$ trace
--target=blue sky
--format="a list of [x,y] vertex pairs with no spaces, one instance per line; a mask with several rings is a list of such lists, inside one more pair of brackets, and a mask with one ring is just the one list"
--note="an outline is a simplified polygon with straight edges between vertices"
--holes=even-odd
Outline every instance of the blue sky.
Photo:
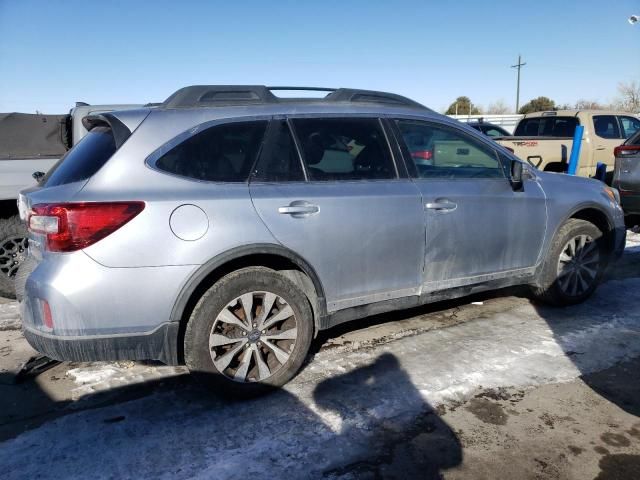
[[499,99],[515,105],[516,70],[510,68],[520,52],[527,63],[522,72],[521,103],[543,94],[562,104],[584,98],[607,101],[615,97],[618,82],[640,79],[640,25],[630,26],[626,19],[632,14],[640,14],[640,0],[492,1],[317,1],[313,2],[178,1],[62,1],[0,0],[0,111],[63,113],[79,100],[91,103],[141,103],[163,100],[177,88],[194,83],[341,86],[385,90],[406,95],[440,111],[459,95],[469,95],[475,104],[485,105]]

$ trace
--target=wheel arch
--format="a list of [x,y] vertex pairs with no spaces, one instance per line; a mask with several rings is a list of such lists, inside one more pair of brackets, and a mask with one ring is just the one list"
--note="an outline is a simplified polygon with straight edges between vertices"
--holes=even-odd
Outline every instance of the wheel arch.
[[0,219],[7,219],[16,215],[19,213],[16,199],[2,199],[0,202]]
[[613,252],[615,245],[615,241],[614,222],[606,212],[598,205],[594,203],[590,203],[577,206],[558,222],[552,236],[549,237],[549,242],[542,260],[544,260],[548,254],[549,249],[560,228],[570,219],[578,219],[587,221],[593,224],[600,229],[603,233],[609,253]]
[[279,271],[301,288],[309,300],[314,316],[314,325],[316,334],[320,327],[320,319],[326,315],[326,302],[322,285],[316,272],[305,259],[285,247],[273,244],[254,244],[234,248],[213,258],[203,265],[186,281],[177,297],[172,310],[170,320],[174,322],[180,322],[178,338],[178,359],[181,363],[184,359],[183,345],[184,333],[188,319],[202,294],[218,280],[229,273],[250,266],[262,266]]

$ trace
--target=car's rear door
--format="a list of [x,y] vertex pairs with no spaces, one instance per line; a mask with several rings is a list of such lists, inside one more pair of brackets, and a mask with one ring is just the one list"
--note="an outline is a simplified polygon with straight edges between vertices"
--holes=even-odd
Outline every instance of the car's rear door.
[[[421,282],[421,270],[424,253],[424,226],[420,195],[415,185],[405,174],[399,176],[384,128],[378,118],[311,117],[274,119],[268,141],[250,183],[250,192],[257,212],[278,241],[307,261],[317,273],[323,286],[329,311],[395,298],[418,294]],[[297,141],[291,134],[295,130]]]
[[[486,281],[496,278],[530,274],[538,260],[545,234],[546,212],[544,192],[535,180],[526,179],[523,191],[514,191],[506,175],[507,170],[499,158],[499,154],[486,140],[482,141],[461,128],[440,122],[409,119],[396,119],[391,121],[402,146],[409,167],[422,196],[426,229],[426,247],[423,286],[425,292]],[[409,146],[404,139],[410,139],[413,147]],[[423,145],[416,151],[416,143]]]

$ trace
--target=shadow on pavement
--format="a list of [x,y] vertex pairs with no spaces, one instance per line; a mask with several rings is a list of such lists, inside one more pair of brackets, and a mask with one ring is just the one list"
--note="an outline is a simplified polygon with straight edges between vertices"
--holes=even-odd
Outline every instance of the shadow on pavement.
[[[350,459],[343,464],[323,472],[327,475],[338,475],[353,474],[355,478],[420,478],[424,479],[441,478],[439,473],[462,463],[462,448],[456,435],[432,407],[425,402],[393,355],[387,353],[382,355],[371,365],[324,381],[318,385],[314,392],[314,401],[323,409],[337,414],[342,420],[342,427],[335,442],[351,446],[354,451],[350,453]],[[391,417],[384,417],[391,412]]]
[[[137,476],[136,472],[144,472],[144,477],[190,478],[197,474],[205,478],[282,478],[282,472],[287,472],[287,478],[439,478],[443,471],[459,464],[462,459],[462,449],[456,435],[432,407],[425,402],[393,355],[384,353],[372,363],[349,373],[322,381],[312,392],[303,390],[293,393],[281,389],[265,397],[242,401],[230,401],[195,384],[186,376],[144,385],[160,393],[132,403],[120,403],[94,413],[87,411],[46,423],[42,428],[4,443],[0,452],[5,478],[45,477],[60,478],[85,478],[99,471],[101,477]],[[43,441],[47,442],[47,455],[34,462],[29,447]],[[135,394],[135,388],[127,387],[108,393],[119,398]],[[97,395],[87,400],[97,407],[110,398]],[[318,409],[307,407],[311,399],[315,400]]]
[[[627,412],[640,417],[640,358],[631,359],[620,356],[617,351],[639,341],[640,307],[640,289],[618,282],[622,280],[640,277],[640,252],[627,252],[613,264],[592,296],[583,303],[571,307],[556,308],[532,302],[539,316],[544,319],[551,330],[557,343],[579,371],[581,379],[599,395]],[[597,333],[589,336],[596,340],[586,341],[581,339],[581,331],[588,331]],[[602,359],[609,357],[609,368],[599,368]],[[574,324],[579,321],[581,325],[577,330]]]

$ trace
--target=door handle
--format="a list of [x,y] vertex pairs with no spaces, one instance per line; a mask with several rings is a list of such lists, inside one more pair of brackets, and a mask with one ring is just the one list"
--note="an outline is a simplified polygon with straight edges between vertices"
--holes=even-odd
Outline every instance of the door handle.
[[605,150],[606,148],[606,146],[598,145],[600,146],[596,146],[595,150],[600,151]]
[[426,203],[424,208],[439,211],[453,211],[457,208],[457,204],[446,200],[438,201],[431,203]]
[[310,203],[305,201],[294,201],[287,206],[283,206],[278,208],[278,213],[290,215],[295,218],[301,218],[315,214],[319,212],[319,206]]

